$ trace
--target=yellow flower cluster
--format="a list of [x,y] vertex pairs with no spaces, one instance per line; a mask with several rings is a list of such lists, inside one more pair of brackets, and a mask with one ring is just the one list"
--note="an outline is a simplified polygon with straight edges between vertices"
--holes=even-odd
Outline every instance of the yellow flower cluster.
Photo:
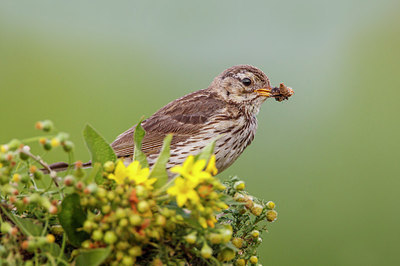
[[108,178],[116,181],[117,184],[123,184],[126,179],[135,181],[135,184],[144,186],[146,189],[151,190],[153,189],[153,184],[158,180],[155,178],[149,178],[150,172],[149,168],[141,168],[139,161],[134,161],[127,166],[126,167],[122,160],[118,161],[114,172],[109,174]]
[[197,217],[199,222],[204,228],[213,227],[216,221],[214,211],[220,211],[229,207],[224,202],[220,200],[220,193],[218,193],[214,190],[224,190],[225,188],[218,180],[213,177],[218,171],[215,165],[215,155],[212,155],[207,165],[206,160],[202,159],[195,161],[195,157],[191,155],[185,161],[182,166],[174,166],[170,171],[179,175],[174,181],[174,185],[167,189],[167,193],[171,196],[175,196],[178,207],[187,207]]
[[[171,167],[171,172],[178,175],[174,180],[172,185],[164,192],[173,200],[175,199],[179,208],[186,208],[191,211],[191,216],[197,220],[203,228],[213,227],[216,222],[215,213],[227,208],[227,205],[221,198],[223,194],[219,192],[224,190],[225,186],[223,185],[214,177],[218,172],[215,164],[217,160],[213,154],[208,161],[204,159],[197,159],[191,154],[182,165]],[[122,161],[118,161],[115,166],[106,177],[113,180],[118,184],[123,184],[127,181],[134,181],[136,185],[140,185],[149,191],[153,190],[153,184],[158,180],[155,178],[150,178],[150,172],[149,168],[141,168],[139,161],[134,161],[127,166]]]

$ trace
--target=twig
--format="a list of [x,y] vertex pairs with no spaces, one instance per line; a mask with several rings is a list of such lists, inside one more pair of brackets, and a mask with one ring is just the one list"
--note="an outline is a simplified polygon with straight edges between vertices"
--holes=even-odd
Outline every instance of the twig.
[[[57,188],[61,188],[60,187],[56,179],[57,177],[57,173],[50,168],[48,164],[43,161],[39,156],[36,156],[31,153],[30,153],[29,149],[25,148],[26,146],[19,151],[22,153],[28,156],[41,165],[49,172],[49,174]],[[63,193],[61,190],[60,192],[63,198],[64,197]]]

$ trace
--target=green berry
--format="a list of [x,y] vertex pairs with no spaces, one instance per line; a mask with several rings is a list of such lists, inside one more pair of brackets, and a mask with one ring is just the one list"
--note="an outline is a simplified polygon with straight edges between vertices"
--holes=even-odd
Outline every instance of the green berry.
[[29,198],[29,202],[33,204],[41,203],[42,201],[42,199],[40,195],[36,193],[32,194]]
[[134,214],[129,217],[129,221],[132,226],[138,226],[142,224],[142,219],[138,214]]
[[12,151],[14,151],[18,149],[22,144],[22,142],[20,140],[16,139],[12,139],[7,145],[8,149]]
[[21,178],[21,182],[24,184],[29,184],[30,180],[29,176],[27,175],[22,175]]
[[87,249],[90,248],[91,242],[90,240],[86,240],[84,241],[83,241],[81,245],[82,245],[82,247]]
[[236,193],[233,198],[235,201],[240,202],[245,202],[246,200],[245,196],[239,193]]
[[257,230],[253,230],[251,233],[251,236],[254,238],[258,238],[260,234],[261,233]]
[[185,236],[184,238],[186,242],[190,244],[194,244],[196,242],[197,238],[196,233],[194,232],[190,234]]
[[267,209],[271,210],[275,208],[276,204],[272,201],[268,201],[266,204]]
[[207,259],[210,258],[211,258],[213,251],[211,247],[210,247],[205,243],[202,248],[201,251],[201,255],[202,257]]
[[43,248],[48,242],[46,237],[40,237],[37,239],[38,247]]
[[267,210],[266,217],[269,222],[272,222],[276,220],[277,218],[278,213],[274,210],[269,210],[268,212]]
[[20,159],[25,161],[26,160],[30,159],[29,158],[29,157],[26,153],[22,152],[20,152],[19,155]]
[[137,257],[142,255],[142,250],[140,246],[135,246],[131,248],[130,248],[128,252],[130,256]]
[[149,203],[146,201],[140,201],[137,206],[139,212],[143,213],[149,211],[150,207]]
[[148,196],[148,192],[145,187],[144,187],[140,185],[139,184],[136,188],[136,194],[138,197],[145,198]]
[[171,221],[167,221],[165,228],[168,232],[172,232],[176,230],[176,223],[175,223]]
[[158,215],[156,219],[156,224],[162,227],[164,227],[166,224],[166,218],[164,216],[160,215]]
[[222,229],[221,233],[222,237],[222,241],[223,243],[227,243],[231,240],[232,234],[232,230],[227,228],[226,229]]
[[234,259],[236,254],[235,255],[235,251],[229,248],[224,248],[218,255],[218,260],[225,262],[226,262],[230,261]]
[[34,175],[33,173],[35,180],[41,180],[44,176],[43,172],[39,170],[35,172],[34,171]]
[[103,167],[106,172],[110,173],[114,171],[115,166],[114,162],[110,161],[106,161],[108,162],[104,163]]
[[118,208],[115,213],[116,218],[119,219],[125,218],[126,216],[125,210],[121,208]]
[[243,259],[238,259],[235,264],[237,266],[245,266],[246,264],[245,260]]
[[75,184],[76,180],[74,176],[70,175],[69,175],[65,177],[64,180],[64,184],[67,186],[73,186]]
[[56,139],[58,139],[61,143],[65,143],[69,137],[69,134],[64,132],[61,132],[57,134]]
[[222,235],[218,233],[212,233],[209,235],[209,239],[212,244],[220,244],[222,241]]
[[120,250],[125,250],[131,246],[127,241],[119,241],[117,245],[116,246],[117,249]]
[[115,233],[112,231],[107,231],[104,236],[104,239],[105,243],[110,244],[112,244],[116,242],[117,241],[117,237]]
[[1,175],[0,173],[0,183],[1,185],[5,185],[9,183],[9,179],[8,176],[5,175]]
[[134,259],[128,256],[124,256],[122,260],[122,264],[125,265],[133,265],[134,263]]
[[58,235],[59,236],[63,234],[64,232],[63,227],[60,225],[55,225],[51,227],[51,231],[54,235]]
[[102,206],[102,213],[104,214],[108,214],[111,210],[111,206],[109,205],[106,205]]
[[54,127],[53,123],[49,120],[46,120],[41,122],[42,124],[42,130],[45,132],[50,132]]
[[2,245],[0,243],[0,257],[1,257],[7,253],[7,252],[6,248]]
[[116,186],[115,192],[119,195],[123,195],[125,192],[123,187],[122,186],[118,186],[117,188]]
[[92,221],[88,220],[86,220],[83,225],[83,229],[88,232],[92,231],[94,226],[94,223]]
[[92,194],[96,193],[98,188],[97,184],[93,183],[89,184],[85,189],[85,192],[89,192],[87,193],[85,194]]
[[71,152],[74,148],[74,144],[70,141],[65,141],[63,145],[63,148],[65,152]]
[[232,239],[232,244],[236,247],[240,249],[241,248],[242,248],[244,240],[241,238],[236,237]]
[[259,204],[254,204],[252,208],[251,206],[251,213],[256,216],[260,216],[263,210],[263,206],[262,206]]
[[43,147],[46,151],[50,151],[51,150],[53,146],[51,145],[51,141],[50,140],[46,140],[44,144],[43,143]]
[[10,233],[12,228],[12,227],[8,222],[4,222],[1,224],[0,231],[3,233]]
[[102,231],[110,229],[110,225],[107,223],[101,223],[100,225],[100,229],[104,230]]
[[117,251],[116,253],[116,257],[117,261],[118,261],[122,260],[124,256],[124,252],[120,251]]
[[113,191],[109,191],[107,194],[107,198],[111,201],[113,201],[114,200],[116,196],[114,192]]
[[100,230],[97,230],[93,231],[92,235],[92,239],[95,241],[99,241],[102,240],[103,236],[103,232]]
[[119,226],[124,227],[126,227],[127,226],[129,222],[128,223],[128,219],[124,218],[120,220],[119,225]]
[[235,188],[233,189],[240,191],[240,190],[244,190],[245,188],[245,183],[242,181],[238,181],[236,182],[235,182],[233,187]]
[[249,263],[256,264],[258,263],[258,258],[255,256],[251,256],[249,260],[251,262]]

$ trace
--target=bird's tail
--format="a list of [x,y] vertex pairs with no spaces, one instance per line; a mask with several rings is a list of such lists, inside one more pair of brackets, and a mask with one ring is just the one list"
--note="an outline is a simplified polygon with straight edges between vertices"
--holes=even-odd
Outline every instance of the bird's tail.
[[[50,165],[49,164],[49,168],[53,171],[60,172],[65,171],[70,167],[74,167],[75,164],[71,164],[71,165],[67,163],[63,162],[56,162],[58,163],[54,163]],[[82,168],[89,168],[93,165],[92,164],[90,160],[89,162],[85,163],[82,164]],[[49,170],[44,168],[40,169],[44,174],[49,174]]]

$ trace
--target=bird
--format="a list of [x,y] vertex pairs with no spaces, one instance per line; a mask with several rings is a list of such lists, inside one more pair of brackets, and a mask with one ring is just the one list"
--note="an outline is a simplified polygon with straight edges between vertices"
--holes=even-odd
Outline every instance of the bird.
[[[274,98],[278,101],[286,100],[293,94],[293,90],[281,84],[279,88],[272,88],[268,77],[262,70],[250,65],[236,65],[225,70],[215,78],[207,88],[196,91],[186,95],[169,103],[157,111],[147,119],[142,121],[141,125],[145,132],[141,149],[145,153],[150,167],[155,163],[162,148],[164,138],[169,134],[173,134],[170,146],[170,157],[166,166],[167,170],[176,165],[182,164],[189,155],[196,155],[211,141],[216,140],[214,150],[216,167],[219,173],[231,166],[235,161],[251,143],[254,139],[258,124],[256,117],[260,110],[261,105],[269,98]],[[123,159],[126,165],[133,160],[134,146],[134,133],[136,124],[115,138],[111,145],[117,157]],[[49,166],[53,170],[57,171],[62,168],[66,169],[69,165],[61,162]],[[91,161],[82,166],[90,167]]]
[[[216,158],[216,167],[220,173],[229,167],[253,141],[258,125],[256,116],[259,112],[261,106],[268,98],[273,97],[280,101],[289,97],[293,92],[290,88],[287,90],[271,87],[270,80],[264,72],[254,66],[246,65],[237,65],[227,69],[217,76],[207,88],[193,92],[167,104],[141,123],[146,133],[143,139],[141,149],[146,155],[150,166],[155,163],[161,150],[165,136],[172,133],[172,139],[170,147],[170,159],[166,166],[167,170],[176,165],[182,164],[189,155],[197,155],[207,144],[216,139],[214,154]],[[133,137],[136,126],[134,126],[119,135],[111,145],[118,157],[132,160],[134,145]]]

